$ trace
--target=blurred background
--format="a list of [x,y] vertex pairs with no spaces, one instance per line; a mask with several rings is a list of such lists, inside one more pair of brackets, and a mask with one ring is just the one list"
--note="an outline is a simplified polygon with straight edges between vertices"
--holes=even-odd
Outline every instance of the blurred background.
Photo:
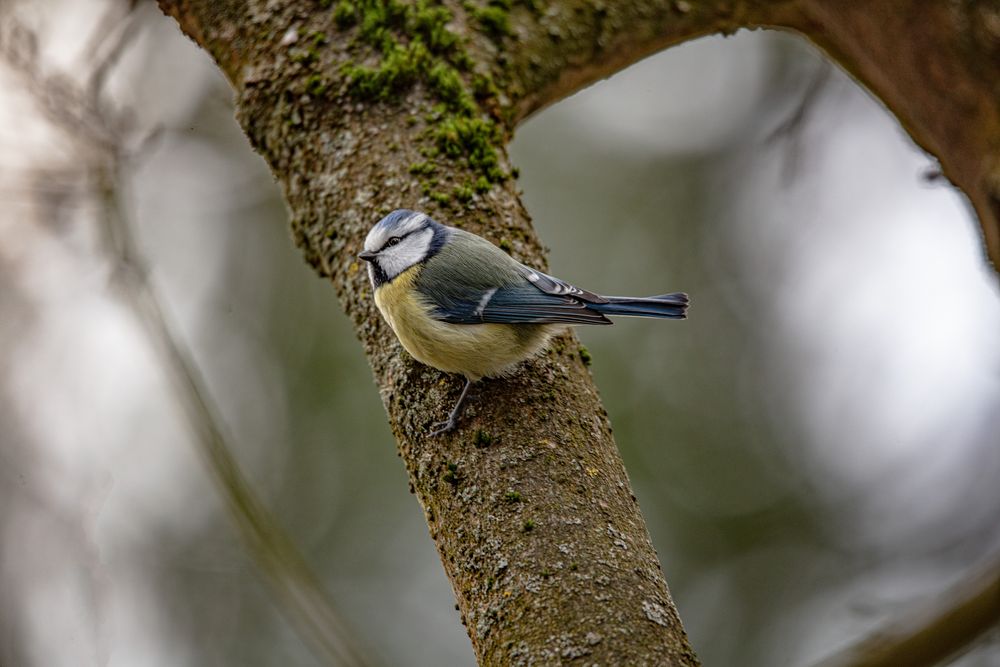
[[[968,206],[881,105],[794,35],[744,31],[731,38],[710,37],[663,52],[539,114],[521,126],[510,149],[527,205],[559,276],[605,293],[691,292],[694,306],[683,326],[630,320],[613,327],[580,330],[630,475],[687,629],[705,665],[805,666],[937,596],[966,572],[1000,553],[1000,295]],[[242,540],[150,337],[122,293],[121,266],[106,240],[110,192],[146,260],[148,281],[203,373],[248,484],[299,548],[367,661],[379,665],[473,665],[473,654],[418,505],[411,494],[365,360],[331,287],[308,268],[291,242],[279,190],[233,119],[231,91],[210,60],[148,2],[122,23],[126,5],[109,0],[0,2],[0,620],[0,666],[319,665]],[[109,128],[89,127],[54,90],[87,92],[96,70],[108,74],[90,113],[114,121]],[[955,662],[965,667],[1000,666],[1000,635],[995,630]]]

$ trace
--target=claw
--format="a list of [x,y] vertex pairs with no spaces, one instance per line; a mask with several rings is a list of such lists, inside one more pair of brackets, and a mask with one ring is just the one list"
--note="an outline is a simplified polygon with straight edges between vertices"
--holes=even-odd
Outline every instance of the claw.
[[433,430],[429,433],[429,437],[436,437],[440,435],[451,431],[455,429],[457,425],[457,420],[450,419],[442,422],[438,422],[433,425]]
[[466,382],[458,400],[451,412],[447,420],[443,422],[434,423],[434,429],[429,433],[429,437],[436,437],[444,433],[450,432],[456,428],[460,409],[466,397],[468,390],[472,384],[472,380],[466,379]]

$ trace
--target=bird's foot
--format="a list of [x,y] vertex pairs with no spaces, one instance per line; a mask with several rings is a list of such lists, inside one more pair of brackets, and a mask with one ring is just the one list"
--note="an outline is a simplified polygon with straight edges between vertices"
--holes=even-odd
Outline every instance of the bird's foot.
[[442,422],[438,422],[433,425],[433,430],[429,433],[429,437],[435,437],[451,431],[455,429],[457,425],[457,420],[452,416],[447,420]]
[[460,394],[458,401],[450,413],[446,421],[434,424],[435,428],[430,432],[429,437],[434,437],[451,431],[455,429],[457,425],[457,419],[460,413],[461,408],[469,389],[473,382],[467,378],[465,384]]

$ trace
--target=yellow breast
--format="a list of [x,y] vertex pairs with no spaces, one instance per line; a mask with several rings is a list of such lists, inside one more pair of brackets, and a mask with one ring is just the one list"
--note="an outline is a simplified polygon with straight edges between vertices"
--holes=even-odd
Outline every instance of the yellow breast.
[[522,361],[538,353],[558,327],[532,324],[453,324],[436,320],[430,316],[433,307],[413,288],[422,266],[416,265],[400,274],[390,282],[382,285],[375,292],[375,303],[405,349],[418,361],[446,372],[460,373],[474,381],[482,377],[502,375],[511,371]]

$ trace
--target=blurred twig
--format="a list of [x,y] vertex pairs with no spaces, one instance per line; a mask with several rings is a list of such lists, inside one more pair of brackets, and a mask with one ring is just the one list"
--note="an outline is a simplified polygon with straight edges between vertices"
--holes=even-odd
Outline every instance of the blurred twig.
[[830,78],[832,66],[828,60],[822,58],[816,71],[812,76],[806,89],[794,111],[764,138],[765,145],[775,144],[783,140],[789,142],[782,171],[785,182],[790,183],[793,179],[798,168],[802,152],[802,134],[810,115],[815,108],[823,90]]
[[210,469],[224,495],[241,534],[257,564],[266,576],[283,609],[321,657],[330,665],[367,665],[324,592],[321,584],[293,543],[253,491],[232,454],[221,421],[213,405],[197,364],[180,339],[147,279],[149,272],[132,236],[120,188],[115,181],[116,175],[106,172],[98,188],[104,206],[108,243],[119,265],[118,282],[125,298],[138,317],[178,390],[177,395],[207,456]]
[[104,98],[105,83],[110,72],[136,34],[135,3],[129,2],[125,12],[108,11],[100,21],[91,42],[93,70],[82,86],[65,77],[47,76],[41,70],[36,35],[8,16],[0,42],[0,55],[23,80],[49,121],[72,137],[83,154],[77,162],[82,174],[88,175],[101,205],[102,228],[108,253],[116,265],[113,282],[145,331],[175,389],[175,396],[181,405],[246,546],[278,600],[279,606],[325,664],[349,666],[371,664],[356,644],[307,562],[255,493],[232,454],[230,441],[198,366],[148,280],[149,270],[134,238],[124,191],[125,175],[159,132],[155,129],[140,137],[131,129],[129,110],[111,108]]
[[907,618],[898,620],[890,626],[820,662],[814,667],[929,667],[940,664],[972,645],[979,636],[992,629],[1000,629],[1000,560],[987,567],[979,570],[935,600],[911,612]]

